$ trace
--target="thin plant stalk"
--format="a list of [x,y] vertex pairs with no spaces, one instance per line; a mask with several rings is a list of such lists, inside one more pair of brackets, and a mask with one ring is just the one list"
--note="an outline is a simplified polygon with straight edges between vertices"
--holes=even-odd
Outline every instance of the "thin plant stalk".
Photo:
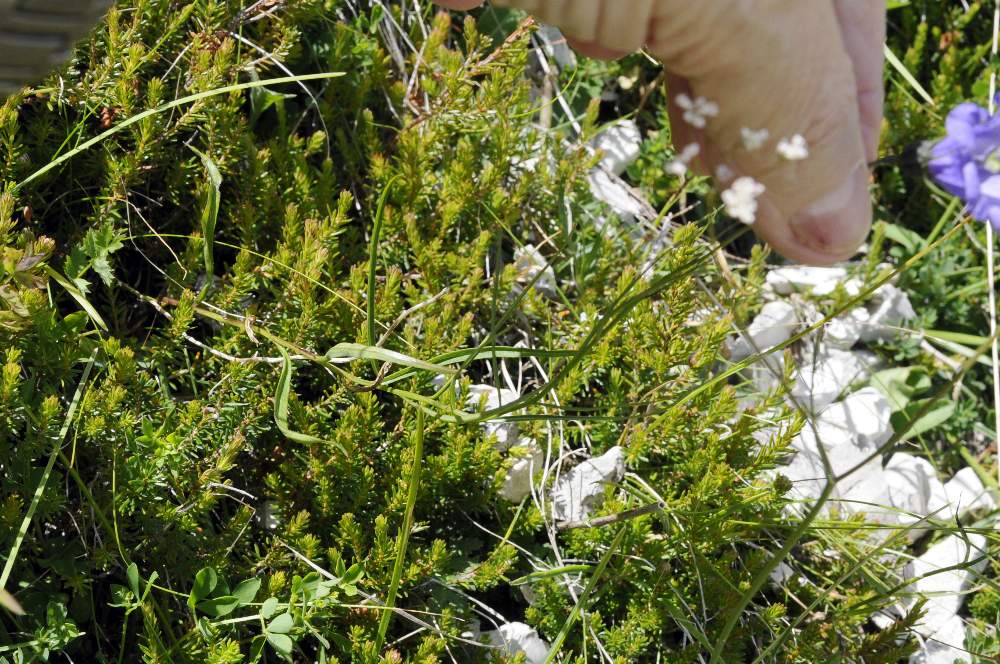
[[[995,245],[993,228],[991,224],[986,224],[986,234],[990,333],[993,340],[991,348],[991,359],[995,423],[994,431],[998,445],[1000,443],[1000,345],[997,340],[997,311],[995,281]],[[995,2],[992,50],[993,62],[1000,51],[1000,0]],[[988,103],[990,115],[996,114],[996,107],[995,98],[997,86],[997,72],[994,66],[990,79],[990,90]],[[1000,464],[998,464],[998,479],[1000,479]]]
[[71,424],[89,378],[96,356],[96,350],[90,357],[86,365],[74,395],[67,410],[62,426],[54,439],[49,457],[41,478],[17,534],[0,576],[0,589],[5,588],[17,559],[17,555],[29,528],[35,512],[43,494],[55,463],[61,450],[62,443],[65,438]]
[[419,492],[422,464],[424,433],[424,410],[417,407],[416,431],[414,436],[413,457],[412,466],[408,483],[408,495],[404,520],[397,538],[396,556],[390,586],[379,624],[376,652],[380,652],[383,646],[393,611],[405,561],[409,537],[413,527],[415,506]]

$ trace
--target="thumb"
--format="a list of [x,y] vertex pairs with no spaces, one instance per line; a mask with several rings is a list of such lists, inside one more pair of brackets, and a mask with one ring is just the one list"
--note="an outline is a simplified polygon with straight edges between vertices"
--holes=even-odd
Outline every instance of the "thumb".
[[[779,252],[799,262],[828,263],[849,258],[868,234],[872,217],[863,134],[859,117],[857,79],[840,30],[834,0],[698,0],[497,0],[497,4],[520,7],[558,25],[573,39],[615,50],[633,50],[642,44],[663,61],[667,70],[690,89],[692,97],[704,97],[718,105],[718,114],[699,126],[686,128],[702,145],[704,164],[713,169],[723,164],[737,176],[750,176],[766,187],[758,208],[755,230]],[[790,160],[778,153],[780,142],[803,136],[809,158]],[[744,143],[744,130],[769,132],[769,140],[752,150]],[[684,113],[672,108],[675,123],[684,122]]]

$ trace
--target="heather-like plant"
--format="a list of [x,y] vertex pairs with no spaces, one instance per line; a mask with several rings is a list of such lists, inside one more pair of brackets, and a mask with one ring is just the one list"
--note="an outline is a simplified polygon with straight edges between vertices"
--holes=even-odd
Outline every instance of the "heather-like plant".
[[[787,512],[788,481],[773,471],[802,422],[776,390],[751,407],[723,343],[754,311],[768,255],[758,247],[728,259],[722,248],[748,242],[744,227],[721,221],[717,208],[746,209],[746,200],[716,200],[703,181],[669,175],[663,91],[652,65],[636,55],[616,65],[580,64],[578,88],[558,77],[580,128],[537,92],[535,26],[515,13],[466,20],[412,3],[305,0],[288,3],[132,0],[119,4],[63,72],[0,106],[0,342],[4,350],[0,380],[0,551],[7,552],[0,581],[24,612],[3,615],[0,654],[5,661],[200,662],[417,662],[502,660],[477,635],[502,618],[527,621],[553,645],[552,661],[673,662],[817,662],[837,651],[845,661],[894,662],[908,653],[915,611],[876,636],[865,630],[869,615],[890,601],[883,585],[856,562],[874,557],[862,539],[830,542],[822,526],[805,534]],[[629,177],[649,187],[664,213],[626,222],[594,198],[587,178],[598,158],[585,144],[605,120],[630,107],[652,137]],[[584,524],[555,521],[545,491],[583,458],[618,448],[628,471]],[[512,504],[497,493],[526,448],[501,444],[501,436],[534,440],[541,454],[534,494]],[[804,537],[795,562],[824,583],[764,584],[783,544]],[[925,119],[886,127],[892,145],[926,129]],[[907,206],[902,174],[892,172],[887,207]],[[941,77],[970,53],[956,44],[942,51]],[[610,102],[594,81],[636,81]],[[524,270],[525,254],[542,256],[549,270]],[[514,395],[491,402],[483,384]],[[823,557],[825,543],[855,556]],[[928,28],[908,26],[920,41]]]

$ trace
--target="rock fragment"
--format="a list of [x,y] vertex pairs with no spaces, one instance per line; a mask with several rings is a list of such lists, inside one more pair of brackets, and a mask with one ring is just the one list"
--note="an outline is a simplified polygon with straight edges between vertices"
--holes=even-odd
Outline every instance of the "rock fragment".
[[[971,662],[971,656],[962,649],[965,639],[965,627],[958,614],[975,577],[981,572],[986,563],[986,537],[980,534],[949,535],[933,546],[909,565],[905,576],[914,579],[910,591],[926,600],[924,617],[915,625],[915,629],[926,638],[922,650],[910,658],[910,664],[951,664],[955,661]],[[906,606],[911,606],[915,600],[910,600]]]
[[[470,386],[466,404],[470,408],[477,409],[481,407],[484,411],[494,410],[517,400],[520,396],[515,390],[500,388],[483,384]],[[496,440],[495,446],[500,451],[506,451],[517,439],[518,428],[516,423],[499,420],[489,420],[483,424],[483,428],[487,435],[493,435]]]
[[819,354],[807,353],[807,363],[796,372],[795,382],[790,391],[793,404],[805,408],[808,412],[817,413],[838,399],[853,384],[866,381],[870,377],[871,369],[877,361],[874,356],[866,353],[820,348]]
[[555,273],[548,261],[534,245],[527,244],[516,249],[514,256],[516,277],[518,282],[525,286],[531,286],[539,292],[549,297],[556,297],[558,288]]
[[728,348],[732,360],[739,361],[757,353],[768,350],[788,340],[794,333],[798,323],[798,318],[795,307],[789,302],[779,300],[765,304],[744,333],[738,335],[729,341]]
[[769,272],[766,278],[766,284],[776,293],[780,295],[787,295],[793,293],[808,293],[819,287],[830,293],[836,286],[847,278],[847,270],[840,267],[787,266],[774,269]]
[[869,308],[870,317],[861,334],[861,340],[869,343],[891,339],[898,335],[900,327],[908,320],[914,318],[916,314],[905,292],[891,284],[885,284],[874,292]]
[[510,448],[509,452],[513,458],[513,462],[507,472],[503,486],[499,493],[502,498],[513,503],[518,503],[531,494],[533,480],[536,474],[543,468],[545,455],[534,439],[522,438]]
[[600,162],[601,167],[616,175],[620,175],[637,160],[641,153],[642,136],[638,126],[633,120],[625,120],[617,123],[600,132],[591,142],[591,147],[604,153]]
[[625,472],[624,451],[617,445],[600,457],[584,461],[575,467],[559,481],[552,491],[553,516],[556,520],[568,522],[585,520],[595,508],[599,507],[603,500],[605,487],[610,484],[617,484],[623,479]]
[[489,640],[490,645],[502,650],[505,654],[512,657],[520,653],[524,653],[524,660],[526,664],[545,664],[548,655],[549,645],[540,638],[536,630],[525,623],[515,622],[502,625],[496,630],[482,632]]
[[971,513],[987,512],[996,508],[996,502],[993,496],[985,486],[973,468],[967,467],[961,470],[949,481],[944,486],[944,493],[953,512],[958,518],[962,518]]

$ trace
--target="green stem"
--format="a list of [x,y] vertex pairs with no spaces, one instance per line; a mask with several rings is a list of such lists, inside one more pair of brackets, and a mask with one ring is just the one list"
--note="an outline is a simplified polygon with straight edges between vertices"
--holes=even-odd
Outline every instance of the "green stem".
[[591,595],[599,580],[603,575],[613,555],[617,553],[625,534],[630,527],[626,524],[618,532],[599,562],[593,573],[589,578],[586,585],[574,607],[556,638],[551,645],[546,660],[546,664],[552,664],[555,660],[570,631],[585,609]]
[[379,625],[376,652],[381,651],[393,612],[402,574],[409,537],[413,526],[415,505],[418,496],[422,467],[423,446],[424,438],[424,413],[422,409],[417,409],[417,420],[413,451],[413,460],[409,480],[409,487],[404,522],[398,535],[396,557],[390,587]]
[[18,532],[13,545],[0,575],[0,588],[5,588],[16,561],[17,555],[29,528],[35,512],[45,489],[49,477],[60,452],[61,445],[68,432],[91,372],[96,356],[96,350],[89,358],[68,409],[62,426],[54,441],[46,466]]
[[[375,308],[376,302],[376,288],[377,254],[384,218],[385,206],[393,184],[401,176],[397,175],[387,183],[380,196],[378,202],[369,244],[369,257],[366,310],[367,320],[367,333],[368,345],[374,347],[377,343]],[[372,365],[376,364],[373,359]]]

